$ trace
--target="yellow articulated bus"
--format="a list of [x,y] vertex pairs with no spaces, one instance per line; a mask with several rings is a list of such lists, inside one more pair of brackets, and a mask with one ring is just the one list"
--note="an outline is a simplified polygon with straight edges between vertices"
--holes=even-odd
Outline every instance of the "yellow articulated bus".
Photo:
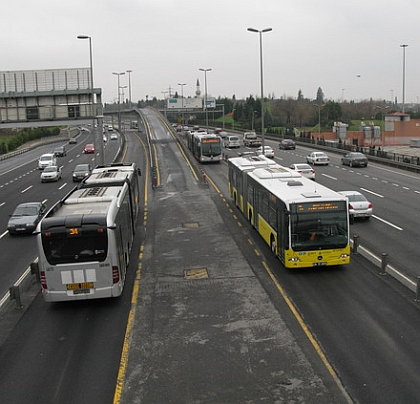
[[350,245],[348,203],[347,199],[340,194],[302,176],[298,173],[275,163],[271,163],[265,158],[261,156],[234,157],[228,160],[229,174],[229,192],[235,204],[287,268],[297,268],[341,265],[350,263]]

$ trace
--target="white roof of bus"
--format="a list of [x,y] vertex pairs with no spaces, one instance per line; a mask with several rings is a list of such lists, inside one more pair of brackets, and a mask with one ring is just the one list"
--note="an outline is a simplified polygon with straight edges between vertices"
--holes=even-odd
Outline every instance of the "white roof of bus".
[[279,165],[273,160],[268,158],[263,155],[258,155],[254,154],[250,155],[230,158],[229,161],[230,162],[237,167],[242,171],[248,171],[260,167],[270,166],[274,166]]
[[83,181],[87,184],[98,183],[123,182],[130,174],[133,170],[125,170],[127,171],[118,170],[118,171],[110,169],[106,170],[102,169],[96,169],[92,171],[92,175]]
[[278,165],[274,167],[258,168],[247,174],[256,181],[261,184],[274,195],[288,204],[293,203],[315,202],[318,200],[328,199],[329,200],[346,200],[339,193],[311,180],[288,168]]
[[81,214],[91,214],[96,213],[100,214],[107,213],[113,201],[116,201],[121,190],[121,187],[117,186],[113,186],[109,187],[97,187],[76,189],[64,202],[61,206],[54,214],[54,216],[61,216]]

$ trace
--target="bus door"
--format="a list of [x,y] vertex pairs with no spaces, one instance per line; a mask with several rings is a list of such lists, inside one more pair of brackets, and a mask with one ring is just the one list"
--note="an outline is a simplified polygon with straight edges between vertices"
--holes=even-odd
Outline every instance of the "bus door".
[[288,234],[289,232],[288,221],[289,216],[287,211],[284,205],[280,203],[277,207],[277,211],[278,231],[277,236],[278,234],[278,255],[281,262],[285,263],[285,252],[289,247],[289,241],[288,243],[289,238]]

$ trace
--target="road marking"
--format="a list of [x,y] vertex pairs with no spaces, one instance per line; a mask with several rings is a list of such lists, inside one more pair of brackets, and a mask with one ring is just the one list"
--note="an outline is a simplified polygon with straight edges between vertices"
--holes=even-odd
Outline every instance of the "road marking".
[[377,216],[373,215],[371,216],[378,220],[398,230],[402,231],[404,229],[400,227],[393,224],[392,223],[385,220]]
[[32,185],[27,188],[21,191],[21,193],[24,193],[33,187]]
[[334,180],[337,181],[337,178],[329,175],[327,175],[323,173],[322,175],[326,177]]
[[362,190],[366,192],[381,198],[384,198],[384,196],[376,193],[367,189],[363,188],[359,188]]

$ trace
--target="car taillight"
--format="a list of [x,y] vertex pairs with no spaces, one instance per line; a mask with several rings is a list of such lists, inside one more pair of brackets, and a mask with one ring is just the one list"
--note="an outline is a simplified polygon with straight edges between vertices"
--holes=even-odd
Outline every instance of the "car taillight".
[[349,209],[353,209],[353,208],[351,204],[349,204]]
[[45,271],[40,271],[40,280],[42,289],[48,289],[47,282],[46,283],[46,278]]
[[118,266],[113,266],[112,269],[113,282],[114,284],[118,283],[120,279]]
[[371,203],[369,203],[368,208],[373,208],[373,204]]
[[313,174],[315,174],[315,170],[312,169],[311,172]]

